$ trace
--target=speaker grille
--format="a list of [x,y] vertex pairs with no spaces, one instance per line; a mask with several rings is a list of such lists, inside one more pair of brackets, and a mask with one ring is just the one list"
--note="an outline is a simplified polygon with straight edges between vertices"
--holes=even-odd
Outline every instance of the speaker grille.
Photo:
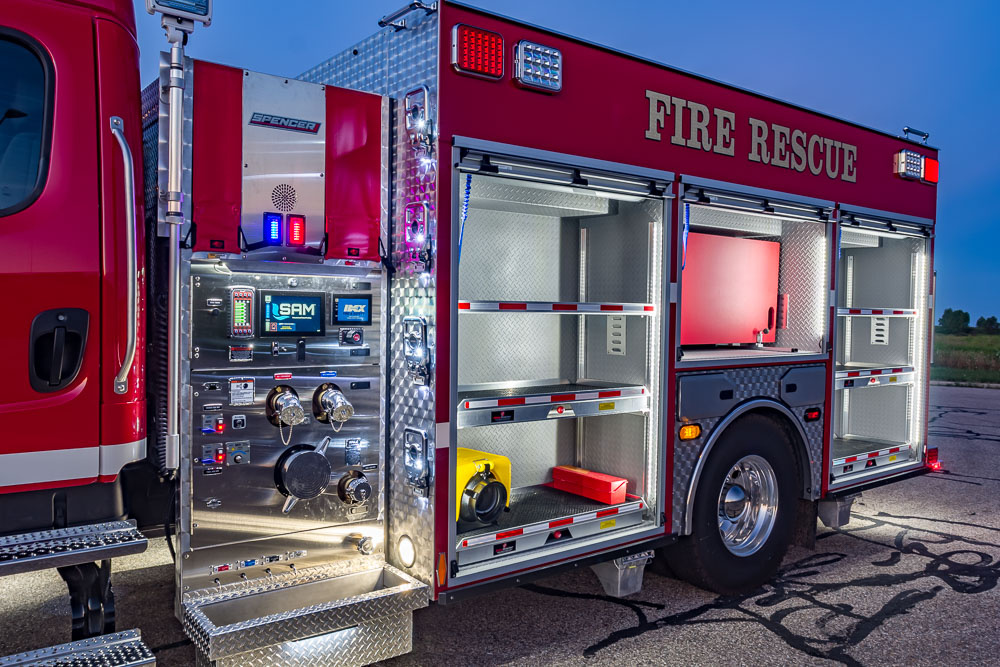
[[295,187],[283,183],[278,185],[272,190],[271,199],[274,206],[278,211],[285,212],[293,211],[297,198]]

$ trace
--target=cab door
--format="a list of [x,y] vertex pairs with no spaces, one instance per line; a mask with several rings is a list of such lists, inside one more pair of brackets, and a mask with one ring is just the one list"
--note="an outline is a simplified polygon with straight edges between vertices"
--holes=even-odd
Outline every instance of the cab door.
[[5,0],[0,23],[0,296],[5,304],[0,332],[0,373],[0,493],[88,483],[97,479],[99,468],[100,339],[100,246],[93,25],[89,13],[58,3],[41,3],[28,0]]

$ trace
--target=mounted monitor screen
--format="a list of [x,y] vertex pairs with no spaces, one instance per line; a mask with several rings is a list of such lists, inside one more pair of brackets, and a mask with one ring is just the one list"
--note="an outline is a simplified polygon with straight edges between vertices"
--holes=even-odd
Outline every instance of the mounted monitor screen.
[[325,295],[320,293],[285,292],[263,291],[261,295],[261,322],[260,331],[262,336],[280,336],[285,335],[294,336],[325,335]]
[[333,318],[335,324],[344,325],[350,324],[355,325],[371,325],[371,297],[367,295],[334,295],[333,300],[334,307]]

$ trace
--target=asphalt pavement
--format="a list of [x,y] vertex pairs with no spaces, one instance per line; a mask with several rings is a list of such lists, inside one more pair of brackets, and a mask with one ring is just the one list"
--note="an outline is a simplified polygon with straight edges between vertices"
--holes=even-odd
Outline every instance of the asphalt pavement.
[[[393,665],[589,664],[716,664],[997,665],[1000,643],[996,631],[1000,618],[1000,390],[934,386],[931,390],[930,443],[939,447],[944,470],[865,492],[847,526],[836,531],[821,527],[815,550],[792,547],[775,581],[750,595],[724,598],[647,571],[642,592],[621,600],[604,595],[594,575],[586,568],[448,605],[434,605],[415,614],[413,652],[387,663]],[[112,579],[118,600],[118,629],[138,627],[162,666],[194,664],[194,651],[173,615],[173,565],[161,538],[144,554],[115,560]],[[49,571],[0,579],[0,656],[69,640],[69,599],[56,572]]]

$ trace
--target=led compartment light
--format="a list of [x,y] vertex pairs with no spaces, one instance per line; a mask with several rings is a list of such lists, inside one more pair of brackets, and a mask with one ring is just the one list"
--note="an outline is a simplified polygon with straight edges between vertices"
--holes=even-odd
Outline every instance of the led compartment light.
[[561,90],[562,84],[563,62],[561,52],[557,49],[524,40],[517,43],[515,53],[514,78],[520,85],[550,92],[557,92]]
[[452,42],[452,65],[460,72],[492,79],[501,79],[504,74],[504,52],[503,39],[500,34],[461,24],[457,24],[453,29]]

